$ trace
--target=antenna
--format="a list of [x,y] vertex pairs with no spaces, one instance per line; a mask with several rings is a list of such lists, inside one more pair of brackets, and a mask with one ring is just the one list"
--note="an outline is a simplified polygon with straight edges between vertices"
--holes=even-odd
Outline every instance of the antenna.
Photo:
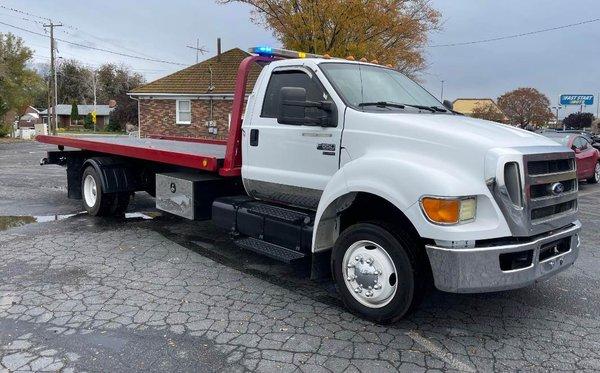
[[199,54],[205,55],[203,54],[207,52],[207,51],[205,48],[205,46],[200,47],[199,42],[199,38],[197,38],[196,44],[195,48],[194,46],[187,45],[188,48],[196,50],[196,63],[200,62],[199,61]]

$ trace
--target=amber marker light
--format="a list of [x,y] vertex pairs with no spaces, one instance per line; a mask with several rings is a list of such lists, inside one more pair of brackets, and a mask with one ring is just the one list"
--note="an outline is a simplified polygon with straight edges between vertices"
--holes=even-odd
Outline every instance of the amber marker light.
[[431,222],[438,224],[449,225],[472,220],[475,218],[476,208],[476,201],[475,197],[459,198],[427,197],[423,197],[421,200],[421,206],[424,213]]

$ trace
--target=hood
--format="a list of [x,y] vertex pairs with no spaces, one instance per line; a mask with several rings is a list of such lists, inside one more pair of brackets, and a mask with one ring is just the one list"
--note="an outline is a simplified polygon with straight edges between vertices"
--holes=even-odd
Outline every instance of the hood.
[[391,136],[398,136],[406,140],[410,140],[419,142],[424,141],[430,144],[448,148],[462,148],[469,147],[484,150],[501,147],[562,146],[550,139],[538,134],[511,126],[495,122],[458,115],[434,114],[386,113],[359,112],[352,109],[353,113],[348,113],[353,120],[347,121],[345,129],[350,129],[359,123],[378,123],[371,128],[376,131],[380,130]]
[[544,152],[568,149],[552,140],[541,135],[504,124],[458,115],[436,114],[362,112],[348,108],[345,117],[344,134],[342,138],[343,145],[352,160],[368,154],[375,155],[384,152],[392,152],[397,155],[387,155],[405,159],[412,159],[416,162],[433,165],[438,168],[451,170],[455,173],[463,170],[469,175],[480,174],[483,179],[485,157],[491,150],[505,152],[509,148],[513,148],[509,152],[516,153]]

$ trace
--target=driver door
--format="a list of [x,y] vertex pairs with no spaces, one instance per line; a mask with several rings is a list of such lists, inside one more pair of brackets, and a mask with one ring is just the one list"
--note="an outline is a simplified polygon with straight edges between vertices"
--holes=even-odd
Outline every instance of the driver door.
[[[341,120],[337,118],[336,127],[324,127],[312,125],[298,125],[278,123],[277,116],[279,108],[281,87],[300,87],[306,90],[308,101],[330,101],[335,106],[334,102],[313,71],[303,66],[287,66],[273,71],[270,77],[263,100],[258,100],[251,123],[244,127],[244,162],[242,173],[245,187],[249,194],[258,198],[284,203],[305,208],[316,209],[323,190],[333,175],[339,168],[340,147],[342,127]],[[316,115],[313,109],[306,109],[306,116]]]

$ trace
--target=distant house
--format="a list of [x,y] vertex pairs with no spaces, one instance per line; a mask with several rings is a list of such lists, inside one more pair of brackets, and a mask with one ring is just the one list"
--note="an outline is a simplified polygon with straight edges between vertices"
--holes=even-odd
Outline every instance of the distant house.
[[[141,138],[151,135],[223,139],[228,137],[230,117],[236,77],[239,65],[250,54],[238,48],[222,52],[218,51],[216,56],[135,89],[128,95],[138,100],[139,129]],[[255,65],[251,70],[247,85],[247,96],[251,91],[261,70],[260,65]]]
[[496,112],[504,116],[506,121],[508,119],[501,110],[493,99],[489,98],[460,98],[453,101],[453,110],[468,116],[472,116],[475,108],[485,108],[487,107]]
[[[114,110],[114,105],[96,105],[96,128],[101,129],[108,125],[110,119],[109,117],[112,110]],[[56,112],[58,119],[58,128],[68,128],[71,124],[71,113],[72,105],[64,104],[59,104],[57,107]],[[92,112],[94,109],[94,105],[77,105],[80,118],[82,123],[85,116]],[[48,109],[38,113],[42,116],[44,123],[48,123]],[[50,114],[54,113],[51,107]]]
[[34,128],[35,124],[42,123],[42,119],[40,113],[41,112],[32,106],[28,106],[23,115],[19,119],[18,124],[18,128]]

